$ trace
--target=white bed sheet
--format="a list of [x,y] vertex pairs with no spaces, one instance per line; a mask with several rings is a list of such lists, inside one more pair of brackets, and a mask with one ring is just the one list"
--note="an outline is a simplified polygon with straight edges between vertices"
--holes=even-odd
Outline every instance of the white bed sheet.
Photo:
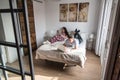
[[59,45],[63,44],[64,42],[65,41],[61,42],[57,42],[53,44],[48,43],[41,46],[37,49],[36,54],[36,59],[41,59],[53,61],[60,62],[68,64],[73,64],[81,66],[83,69],[84,67],[84,66],[86,59],[86,40],[82,40],[84,41],[79,45],[79,48],[76,52],[72,53],[66,53],[59,51],[58,50]]
[[60,62],[68,64],[73,64],[81,66],[83,69],[84,67],[84,66],[86,59],[86,40],[85,35],[81,35],[83,39],[83,41],[79,46],[79,48],[76,52],[66,53],[59,51],[58,52],[58,48],[62,43],[63,45],[64,41],[60,42],[56,42],[52,44],[51,44],[47,41],[48,42],[44,42],[44,44],[38,48],[36,52],[36,57],[35,55],[36,59],[41,59],[53,61]]

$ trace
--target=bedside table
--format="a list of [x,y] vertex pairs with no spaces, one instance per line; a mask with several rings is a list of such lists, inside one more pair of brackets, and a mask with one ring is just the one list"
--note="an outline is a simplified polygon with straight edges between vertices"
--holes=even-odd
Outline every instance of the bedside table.
[[94,40],[92,40],[88,39],[87,42],[87,49],[91,51],[93,50],[93,48]]

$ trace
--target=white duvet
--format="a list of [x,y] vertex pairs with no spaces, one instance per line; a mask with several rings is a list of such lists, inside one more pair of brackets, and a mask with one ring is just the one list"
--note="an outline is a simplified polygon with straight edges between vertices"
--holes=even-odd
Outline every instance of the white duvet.
[[74,51],[69,51],[68,49],[68,52],[64,52],[64,49],[62,45],[64,42],[65,41],[60,42],[56,42],[52,44],[49,42],[48,41],[44,42],[44,44],[37,49],[36,54],[36,59],[41,59],[53,61],[60,62],[68,64],[73,64],[81,66],[83,69],[84,67],[84,66],[86,59],[86,38],[83,38],[83,42],[79,45],[79,49],[78,49]]
[[84,68],[84,66],[86,58],[86,41],[83,41],[80,45],[79,49],[75,50],[76,51],[71,51],[69,52],[70,51],[66,52],[68,53],[60,51],[62,50],[62,46],[61,46],[64,42],[65,41],[61,42],[57,42],[53,44],[47,43],[44,44],[37,49],[36,54],[36,59],[43,59],[53,61],[60,62],[68,64],[72,64],[79,65],[83,68]]

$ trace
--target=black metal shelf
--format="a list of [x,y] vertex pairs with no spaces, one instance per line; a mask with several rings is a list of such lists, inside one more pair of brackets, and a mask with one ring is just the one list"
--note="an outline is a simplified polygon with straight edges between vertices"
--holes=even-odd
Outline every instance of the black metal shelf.
[[[0,45],[12,47],[16,47],[15,48],[17,47],[16,43],[3,41],[0,41]],[[19,47],[23,47],[27,48],[29,46],[22,44],[20,44]]]
[[[16,74],[21,75],[20,70],[18,70],[8,66],[4,66],[4,68],[1,64],[0,67],[0,68],[5,70]],[[29,72],[25,72],[25,74],[31,76],[31,74]]]
[[17,47],[15,43],[10,42],[0,41],[0,45],[8,46],[13,47]]
[[14,10],[8,9],[0,9],[0,13],[6,13],[17,12],[15,13],[19,12],[23,12],[23,9],[12,9]]

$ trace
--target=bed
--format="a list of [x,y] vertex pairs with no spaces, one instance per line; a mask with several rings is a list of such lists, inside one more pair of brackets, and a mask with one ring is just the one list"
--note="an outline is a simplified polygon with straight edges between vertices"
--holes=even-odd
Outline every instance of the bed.
[[83,69],[84,67],[84,66],[86,59],[86,38],[85,34],[81,34],[82,39],[83,39],[82,43],[80,43],[79,48],[75,51],[67,53],[66,53],[60,48],[61,46],[64,42],[65,41],[59,41],[52,44],[47,41],[42,44],[44,45],[42,45],[36,50],[36,54],[35,58],[38,59],[46,60],[58,62],[64,63],[69,65],[73,64],[71,65],[78,65],[82,67]]

